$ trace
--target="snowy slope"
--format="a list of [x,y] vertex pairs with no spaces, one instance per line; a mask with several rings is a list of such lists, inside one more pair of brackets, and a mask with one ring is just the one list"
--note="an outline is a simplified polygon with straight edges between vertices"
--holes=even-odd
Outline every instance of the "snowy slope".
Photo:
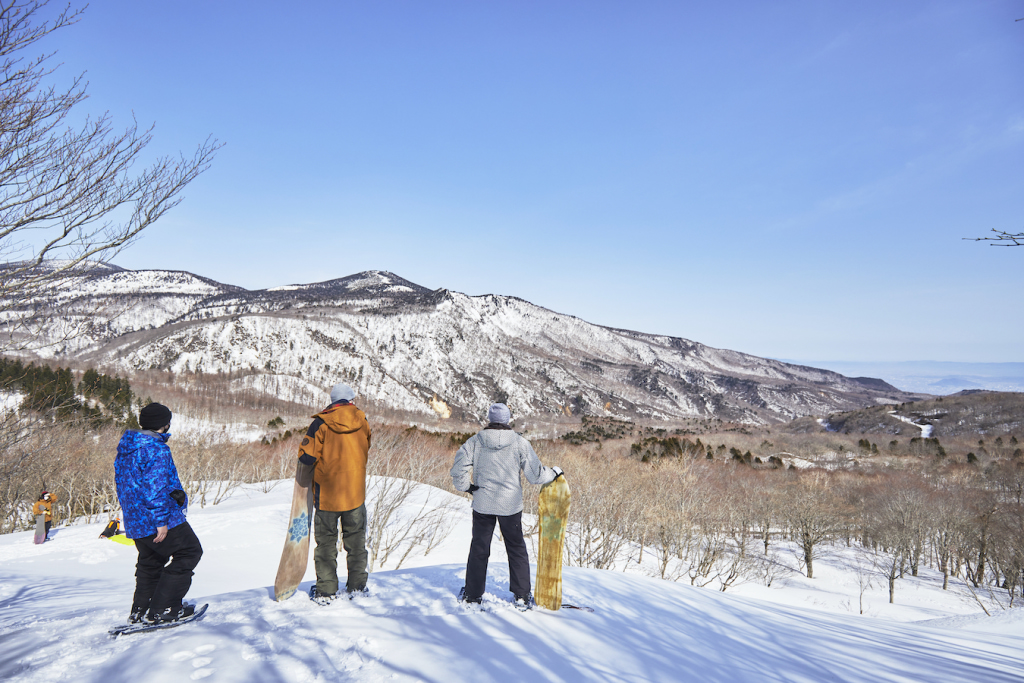
[[[98,539],[99,523],[58,529],[51,542],[35,547],[28,532],[0,537],[0,679],[18,681],[174,682],[205,679],[224,682],[395,681],[721,681],[837,681],[1006,682],[1024,680],[1024,619],[1018,610],[991,617],[966,616],[964,607],[951,602],[944,618],[916,624],[805,608],[792,604],[834,588],[825,580],[799,594],[769,602],[618,572],[566,568],[565,599],[594,607],[594,614],[570,610],[518,613],[509,604],[507,568],[499,542],[495,542],[484,609],[461,606],[454,597],[462,583],[471,522],[467,501],[459,499],[458,526],[446,545],[400,570],[371,573],[371,597],[319,608],[299,594],[281,604],[273,602],[271,586],[284,537],[290,492],[286,483],[267,493],[251,486],[220,505],[191,511],[189,517],[206,549],[189,596],[212,605],[203,621],[177,629],[110,640],[104,632],[127,615],[133,584],[134,549]],[[309,568],[302,589],[308,588],[314,572]]]
[[[32,314],[38,306],[59,314],[35,340],[39,356],[92,362],[123,371],[162,368],[175,371],[226,372],[295,377],[296,393],[279,396],[303,401],[303,385],[326,387],[343,378],[383,405],[426,415],[450,409],[454,417],[476,416],[493,400],[504,398],[519,416],[596,414],[661,419],[707,416],[752,424],[907,400],[909,396],[877,380],[851,379],[835,373],[713,348],[689,340],[603,327],[508,296],[471,296],[442,289],[431,291],[388,272],[372,271],[326,282],[248,291],[181,272],[120,270],[73,277],[59,292],[14,309],[14,316]],[[69,327],[79,331],[66,340]]]

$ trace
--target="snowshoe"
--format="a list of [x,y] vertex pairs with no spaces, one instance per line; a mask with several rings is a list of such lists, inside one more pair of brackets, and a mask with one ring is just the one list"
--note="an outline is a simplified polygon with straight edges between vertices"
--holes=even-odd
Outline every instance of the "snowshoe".
[[346,589],[346,593],[349,600],[357,598],[362,598],[369,597],[370,593],[367,587],[363,587],[362,589],[354,590],[350,590]]
[[482,604],[482,597],[470,597],[466,595],[466,591],[465,586],[461,587],[457,598],[459,602],[471,604]]
[[175,619],[164,621],[151,621],[147,618],[140,622],[116,627],[107,632],[113,637],[131,634],[177,627],[200,619],[210,606],[206,604],[197,610],[194,605],[186,605],[178,612],[179,616],[188,607],[188,614]]
[[318,605],[322,606],[326,606],[333,602],[337,594],[329,594],[320,592],[314,584],[309,591],[309,596],[312,601]]
[[524,596],[515,596],[513,603],[517,610],[526,612],[533,609],[536,605],[535,601],[532,595],[528,595]]

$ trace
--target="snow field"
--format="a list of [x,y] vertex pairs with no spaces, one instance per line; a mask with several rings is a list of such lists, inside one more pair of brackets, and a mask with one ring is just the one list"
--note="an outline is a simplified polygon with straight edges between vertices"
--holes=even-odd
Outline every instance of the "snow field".
[[[462,582],[471,526],[468,500],[452,496],[453,533],[429,555],[412,554],[400,570],[379,570],[370,575],[371,596],[319,608],[300,593],[282,603],[272,602],[272,588],[288,516],[291,486],[277,485],[267,492],[259,485],[242,487],[220,505],[191,510],[188,517],[206,549],[188,597],[212,606],[202,621],[176,629],[110,640],[105,631],[126,618],[134,585],[135,549],[96,538],[102,524],[61,527],[44,546],[33,545],[30,532],[0,536],[0,679],[15,681],[84,681],[160,683],[166,681],[565,681],[983,681],[995,683],[1024,680],[1024,611],[1006,611],[987,618],[954,593],[934,589],[931,576],[897,586],[897,602],[905,592],[908,603],[876,609],[888,619],[850,614],[838,597],[851,598],[842,552],[819,561],[813,582],[792,575],[768,587],[746,584],[722,593],[631,573],[565,568],[565,601],[594,607],[594,614],[572,610],[517,612],[511,605],[504,551],[498,539],[493,543],[487,595],[481,607],[460,605],[455,597]],[[315,575],[310,565],[300,590],[307,590]],[[922,624],[899,620],[931,618]]]

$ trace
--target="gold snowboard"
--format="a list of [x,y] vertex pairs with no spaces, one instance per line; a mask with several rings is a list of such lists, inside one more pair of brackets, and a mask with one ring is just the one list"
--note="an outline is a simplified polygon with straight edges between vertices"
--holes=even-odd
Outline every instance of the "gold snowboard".
[[538,551],[535,597],[536,604],[551,610],[557,610],[561,607],[562,597],[562,563],[565,532],[570,503],[570,490],[564,476],[560,476],[542,487],[539,496],[539,509],[540,535]]
[[294,594],[307,569],[310,538],[310,528],[313,506],[312,486],[305,487],[295,481],[288,531],[274,586],[275,601],[282,601]]

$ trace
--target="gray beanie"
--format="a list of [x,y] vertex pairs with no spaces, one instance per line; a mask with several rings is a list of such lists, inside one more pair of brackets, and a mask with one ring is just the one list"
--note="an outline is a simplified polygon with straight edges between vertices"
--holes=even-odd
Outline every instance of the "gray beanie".
[[355,397],[355,393],[353,389],[344,383],[338,383],[331,389],[330,396],[331,404],[342,400],[350,401]]
[[509,409],[504,403],[494,403],[489,407],[488,414],[488,419],[489,423],[493,423],[508,424],[511,418],[511,414]]

